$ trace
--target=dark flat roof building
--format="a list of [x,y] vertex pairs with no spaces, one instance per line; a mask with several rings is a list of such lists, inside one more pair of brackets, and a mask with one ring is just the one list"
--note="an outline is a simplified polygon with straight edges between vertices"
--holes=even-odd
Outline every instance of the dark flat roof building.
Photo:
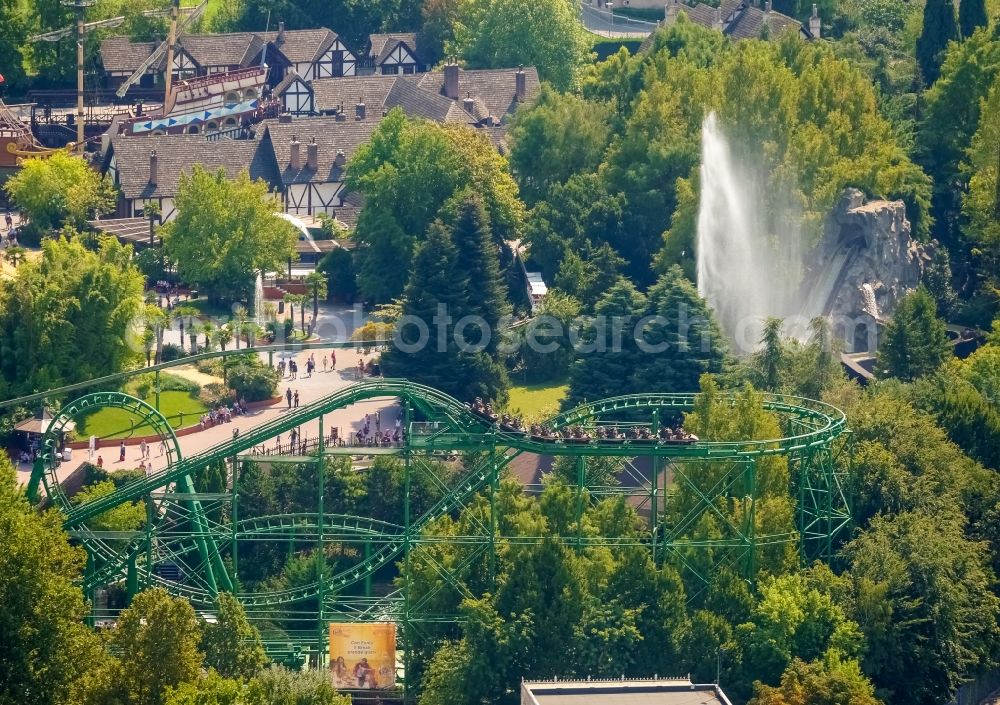
[[520,705],[732,705],[721,689],[716,684],[695,684],[686,678],[668,679],[532,681],[522,681]]

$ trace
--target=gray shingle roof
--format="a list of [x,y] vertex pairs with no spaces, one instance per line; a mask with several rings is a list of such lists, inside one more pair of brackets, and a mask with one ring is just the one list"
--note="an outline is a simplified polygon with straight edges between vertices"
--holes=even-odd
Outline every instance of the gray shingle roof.
[[373,34],[369,36],[368,56],[374,60],[376,66],[381,65],[399,44],[403,43],[419,64],[424,64],[416,33],[390,33],[386,34]]
[[100,53],[104,69],[109,72],[113,71],[134,72],[152,53],[156,45],[152,42],[131,42],[128,37],[110,37],[101,42]]
[[[515,98],[516,69],[460,70],[458,85],[459,106],[466,96],[481,100],[489,114],[496,118],[500,119],[516,110],[518,104]],[[418,78],[419,87],[444,96],[444,72],[435,71],[430,73],[421,74]],[[525,102],[531,102],[541,89],[537,71],[534,67],[525,67]]]
[[[189,173],[193,164],[199,164],[210,170],[224,169],[230,177],[234,177],[247,168],[251,178],[265,180],[272,189],[281,187],[281,178],[271,145],[266,138],[246,140],[223,139],[210,142],[200,135],[127,136],[118,134],[110,139],[123,195],[128,199],[164,197],[172,197],[176,195],[181,173]],[[149,183],[150,152],[157,151],[157,182],[155,186]]]
[[[415,81],[401,78],[397,78],[387,94],[382,107],[388,110],[399,105],[409,116],[420,117],[437,122],[447,122],[454,105],[453,101],[441,95],[419,88]],[[464,121],[468,122],[468,115]]]
[[313,63],[326,51],[333,45],[337,38],[337,34],[326,28],[319,29],[285,30],[283,42],[277,43],[278,32],[263,32],[258,34],[263,41],[274,43],[281,53],[293,63]]
[[[761,37],[765,16],[765,11],[753,5],[745,7],[725,29],[725,33],[735,39],[752,39]],[[798,20],[771,10],[768,25],[771,35],[776,37],[790,31],[798,31],[802,30],[802,25]]]
[[366,103],[370,110],[382,107],[388,94],[398,77],[392,76],[373,75],[369,76],[341,77],[318,79],[311,81],[314,97],[316,112],[330,112],[343,105],[346,112],[351,112],[354,105],[360,101]]
[[[263,121],[258,129],[258,134],[262,134],[261,127],[267,131],[284,184],[337,182],[343,180],[344,168],[335,164],[338,151],[342,151],[348,162],[359,146],[367,142],[381,120],[381,112],[365,120],[347,119],[339,121],[333,116],[295,118],[291,122]],[[293,170],[290,166],[291,141],[295,136],[299,143],[301,169]],[[317,145],[317,170],[312,170],[307,167],[308,144],[314,140]]]
[[[720,5],[723,24],[723,33],[735,40],[758,38],[761,36],[765,13],[763,9],[744,0],[722,0]],[[683,0],[679,4],[679,12],[684,13],[693,23],[709,28],[715,28],[715,9],[706,3],[696,2],[692,5]],[[772,10],[768,22],[771,34],[776,37],[790,31],[801,32],[808,37],[808,31],[803,24],[796,19]],[[644,53],[650,51],[655,44],[655,31],[644,39],[638,51]]]
[[222,66],[227,65],[245,67],[259,61],[264,42],[257,34],[246,32],[240,33],[203,35],[185,34],[179,38],[178,43],[199,66]]

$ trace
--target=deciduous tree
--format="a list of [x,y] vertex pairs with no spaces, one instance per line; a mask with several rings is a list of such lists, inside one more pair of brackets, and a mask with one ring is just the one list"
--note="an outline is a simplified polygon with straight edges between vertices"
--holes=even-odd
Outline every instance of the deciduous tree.
[[176,264],[180,276],[193,286],[204,290],[213,298],[223,300],[252,300],[255,277],[260,272],[279,271],[295,253],[296,233],[291,224],[275,216],[281,206],[262,181],[252,182],[246,171],[231,181],[223,170],[213,173],[195,164],[191,174],[181,174],[176,200],[177,217],[160,229],[166,256]]

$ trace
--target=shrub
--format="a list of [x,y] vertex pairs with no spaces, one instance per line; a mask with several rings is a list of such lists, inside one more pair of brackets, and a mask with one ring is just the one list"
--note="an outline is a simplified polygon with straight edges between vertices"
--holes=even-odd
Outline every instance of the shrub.
[[161,352],[161,362],[170,362],[186,356],[186,351],[176,344],[168,343],[163,345]]
[[228,387],[233,390],[237,397],[249,402],[265,400],[273,397],[278,386],[279,376],[277,371],[265,366],[241,364],[228,371]]

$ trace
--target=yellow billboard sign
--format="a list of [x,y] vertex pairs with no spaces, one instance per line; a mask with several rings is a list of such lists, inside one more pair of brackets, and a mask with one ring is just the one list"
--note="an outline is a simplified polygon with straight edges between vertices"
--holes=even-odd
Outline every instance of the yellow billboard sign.
[[395,686],[396,658],[396,625],[392,623],[329,623],[329,650],[331,678],[335,687],[343,689],[376,689],[391,688]]

